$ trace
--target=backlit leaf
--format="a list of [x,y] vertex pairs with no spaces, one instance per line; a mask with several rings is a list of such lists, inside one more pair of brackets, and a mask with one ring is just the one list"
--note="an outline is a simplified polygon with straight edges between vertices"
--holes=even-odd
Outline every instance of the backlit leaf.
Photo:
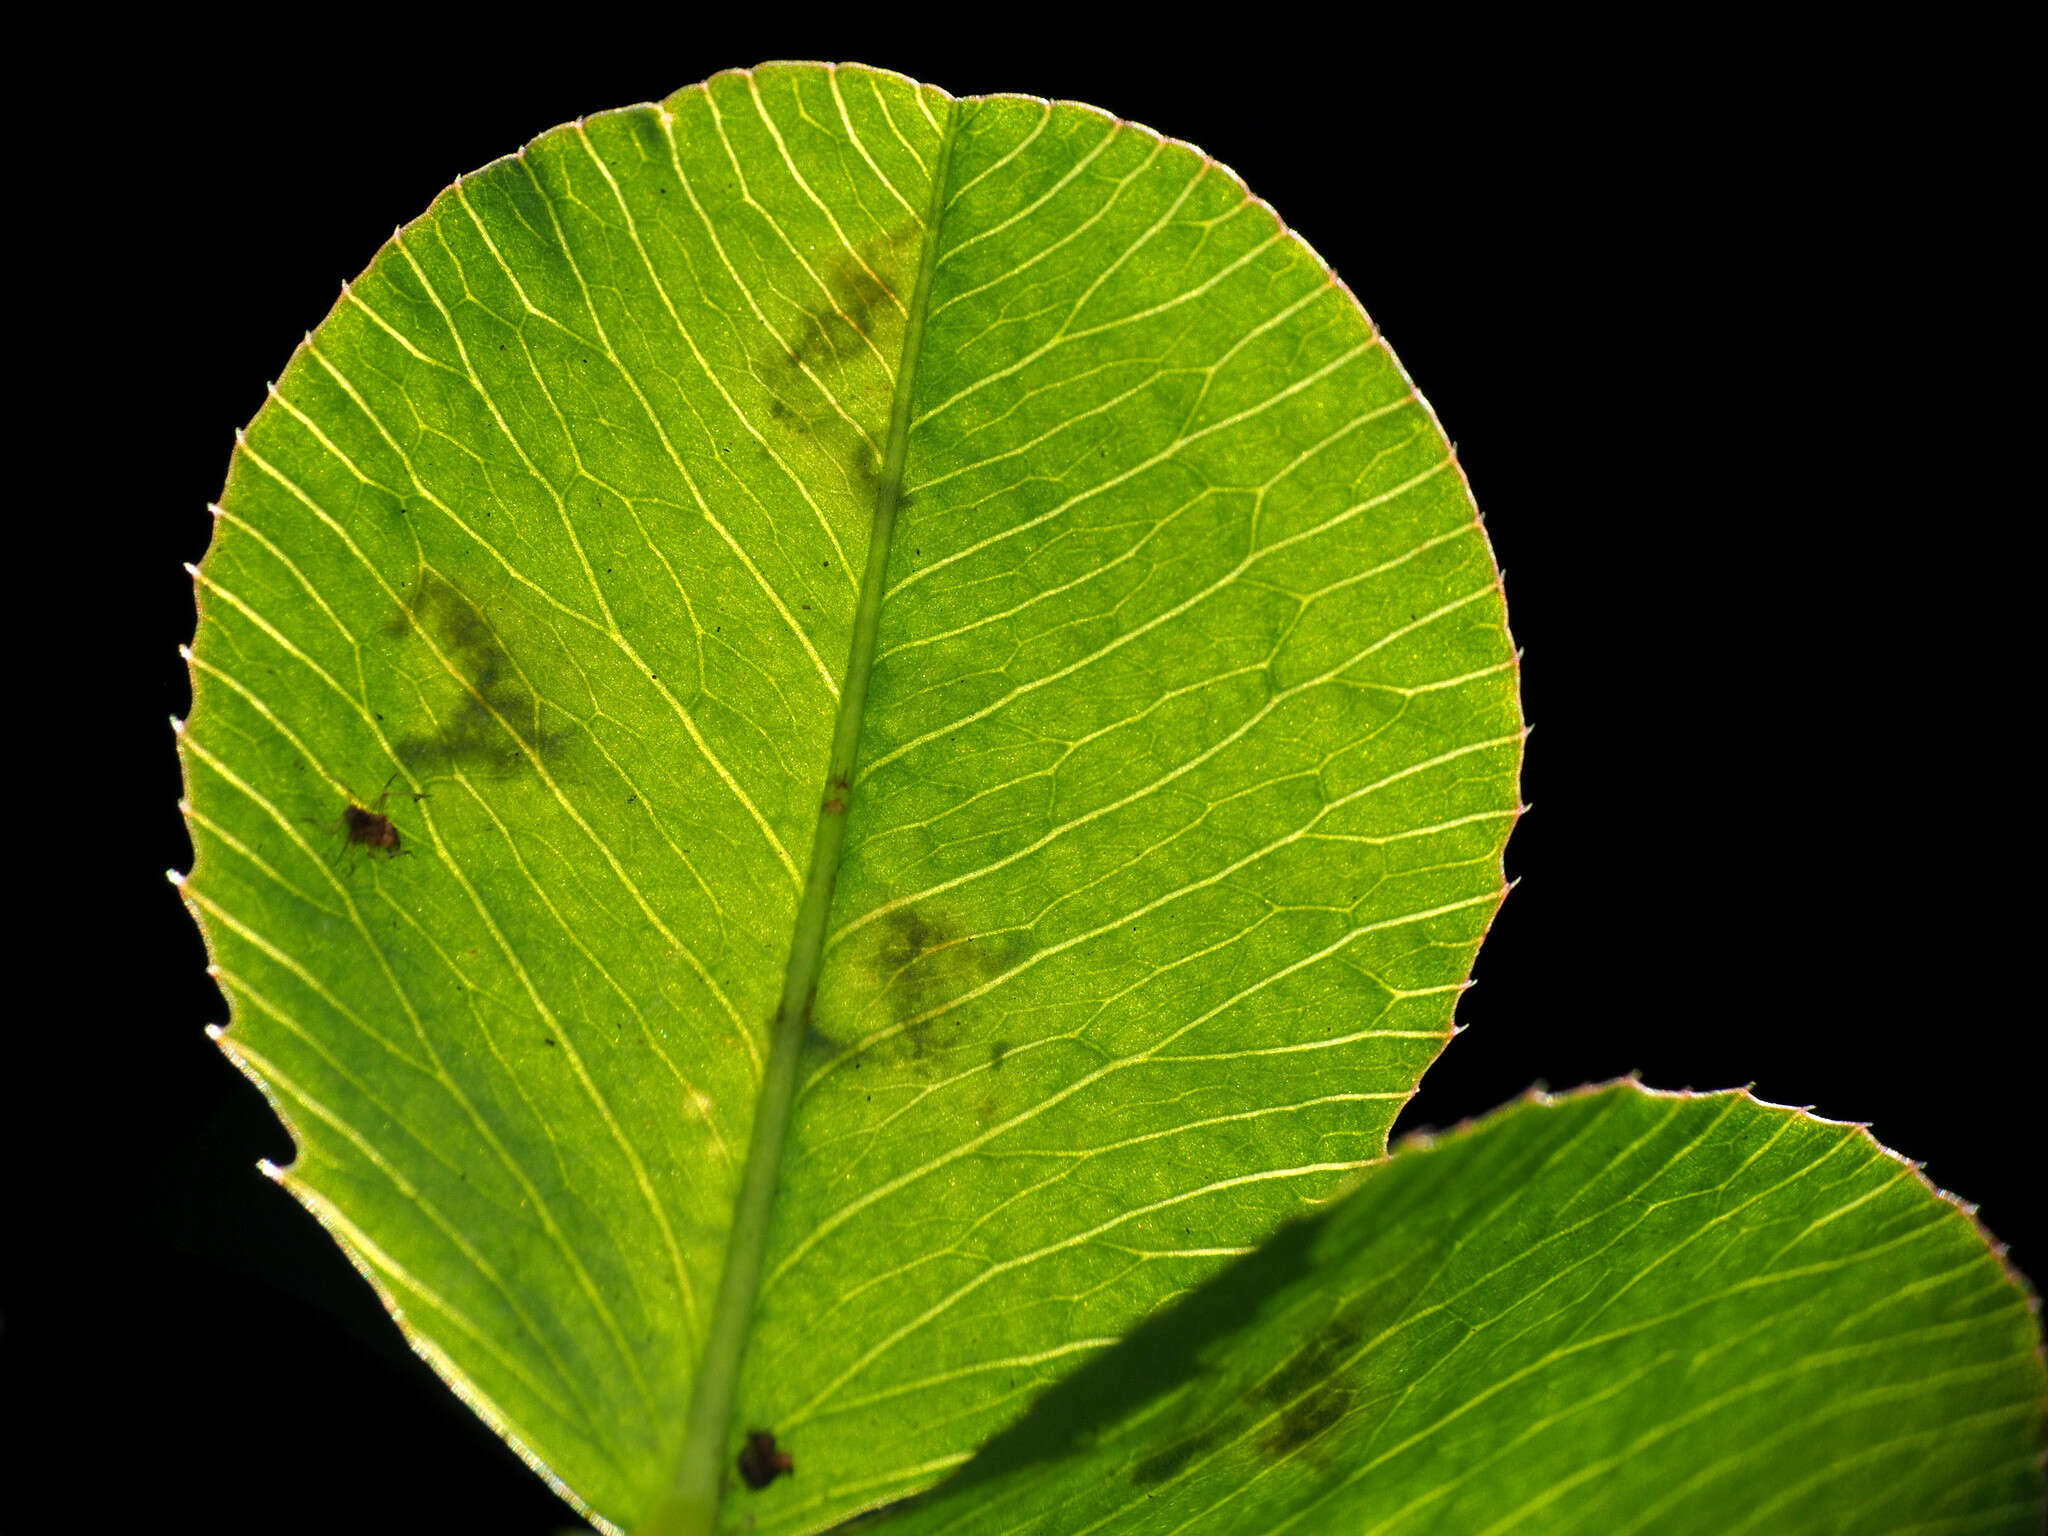
[[876,1523],[876,1536],[1226,1536],[1343,1532],[1351,1536],[1751,1536],[1755,1533],[1973,1533],[2027,1536],[2041,1529],[2045,1378],[2030,1297],[1968,1217],[1862,1131],[1734,1094],[1662,1095],[1626,1083],[1553,1101],[1525,1101],[1433,1141],[1405,1146],[1329,1212],[1294,1227],[1068,1380],[924,1507]]
[[[964,101],[877,70],[776,65],[558,130],[453,187],[388,245],[292,359],[237,451],[205,564],[184,757],[197,862],[185,885],[233,1012],[221,1043],[270,1095],[299,1146],[284,1181],[348,1250],[437,1370],[580,1505],[610,1524],[802,1532],[930,1485],[1065,1373],[1381,1155],[1387,1126],[1448,1033],[1453,1002],[1498,899],[1522,737],[1513,658],[1491,553],[1444,435],[1351,295],[1231,174],[1196,151],[1086,107],[1009,96]],[[730,1474],[750,1429],[775,1432],[795,1471],[756,1492]]]

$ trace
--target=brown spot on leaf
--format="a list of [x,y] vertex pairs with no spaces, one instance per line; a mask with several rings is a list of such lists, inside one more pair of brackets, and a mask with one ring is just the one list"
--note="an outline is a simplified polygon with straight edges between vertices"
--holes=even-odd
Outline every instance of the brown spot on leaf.
[[768,1430],[750,1430],[738,1455],[737,1466],[743,1480],[750,1489],[760,1491],[771,1485],[777,1478],[794,1472],[793,1459],[788,1451],[778,1448],[775,1435]]

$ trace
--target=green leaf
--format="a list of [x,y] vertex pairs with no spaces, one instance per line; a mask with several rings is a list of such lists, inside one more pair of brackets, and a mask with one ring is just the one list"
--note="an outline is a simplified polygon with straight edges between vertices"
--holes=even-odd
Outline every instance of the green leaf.
[[[1452,1004],[1498,899],[1523,733],[1497,575],[1462,476],[1433,417],[1349,293],[1222,166],[1088,107],[1007,96],[964,101],[875,70],[794,65],[742,73],[553,132],[452,188],[390,242],[291,361],[237,450],[204,566],[184,760],[196,865],[184,883],[232,1010],[221,1044],[268,1093],[299,1147],[282,1180],[338,1238],[436,1370],[578,1505],[610,1524],[802,1532],[930,1485],[1065,1373],[1380,1156],[1391,1119],[1449,1033]],[[754,1492],[730,1473],[750,1429],[773,1430],[796,1472]]]
[[877,1524],[881,1536],[1086,1536],[1344,1531],[1352,1536],[1612,1536],[1771,1533],[2031,1533],[2041,1529],[2045,1376],[2030,1295],[1971,1219],[1864,1131],[1732,1094],[1654,1094],[1626,1082],[1556,1100],[1531,1098],[1437,1139],[1408,1143],[1330,1210],[1300,1223],[1080,1370],[920,1507]]

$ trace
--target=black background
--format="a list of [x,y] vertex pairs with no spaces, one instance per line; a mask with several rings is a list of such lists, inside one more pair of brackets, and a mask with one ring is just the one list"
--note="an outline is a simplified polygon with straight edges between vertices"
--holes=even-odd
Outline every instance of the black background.
[[1402,1122],[1446,1125],[1542,1082],[1561,1087],[1637,1071],[1653,1086],[1731,1087],[1859,1121],[1972,1200],[2024,1269],[2048,1273],[2035,1144],[2041,1077],[2022,1062],[2041,1017],[2024,924],[2038,817],[2017,743],[2040,692],[1997,628],[2031,617],[2019,523],[2039,510],[2008,486],[1988,382],[2018,332],[1992,125],[1937,98],[1955,80],[1911,38],[1791,37],[1585,11],[1514,24],[1459,11],[1428,27],[1131,12],[1172,36],[1110,44],[1104,7],[993,32],[784,19],[711,35],[697,18],[640,26],[606,7],[602,41],[576,42],[572,13],[531,34],[466,35],[399,12],[307,32],[60,27],[23,45],[15,81],[40,99],[12,132],[17,379],[33,398],[15,457],[39,466],[13,513],[28,567],[14,572],[17,787],[8,820],[14,894],[31,905],[7,1066],[6,1393],[29,1426],[3,1507],[21,1519],[53,1497],[89,1530],[130,1509],[217,1530],[552,1532],[567,1512],[413,1357],[328,1240],[252,1166],[291,1152],[260,1100],[201,1034],[225,1016],[193,928],[161,873],[188,863],[168,718],[184,711],[190,587],[232,441],[296,343],[388,235],[452,179],[560,122],[771,57],[859,58],[966,93],[1006,89],[1087,100],[1199,144],[1238,170],[1350,282],[1456,438],[1505,570],[1533,734],[1509,897],[1460,1012],[1466,1024]]

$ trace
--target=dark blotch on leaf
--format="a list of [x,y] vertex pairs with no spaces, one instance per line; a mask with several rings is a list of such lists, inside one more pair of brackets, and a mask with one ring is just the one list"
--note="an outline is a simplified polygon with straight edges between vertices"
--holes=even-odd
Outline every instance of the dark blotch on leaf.
[[880,930],[869,964],[872,981],[899,1033],[879,1049],[917,1062],[967,1043],[981,1017],[970,1004],[954,1006],[964,995],[1009,969],[1020,957],[1017,944],[1006,939],[961,933],[945,915],[919,908],[899,908],[874,925]]
[[849,1066],[907,1069],[923,1078],[940,1069],[942,1061],[957,1069],[987,1061],[988,1031],[1003,1019],[1002,1011],[969,996],[1027,959],[1033,946],[1022,932],[980,933],[962,929],[947,912],[927,905],[896,908],[867,924],[845,946],[847,972],[818,993],[811,1021],[820,1042],[836,1053],[853,1050],[864,1039],[872,1042],[850,1059]]
[[914,220],[862,245],[859,252],[826,260],[805,279],[823,288],[793,320],[793,328],[774,349],[756,357],[754,370],[769,396],[768,413],[783,431],[794,437],[815,439],[842,467],[855,494],[872,495],[879,485],[878,447],[853,423],[862,413],[845,390],[852,366],[862,359],[890,359],[899,354],[923,230]]
[[1246,1398],[1226,1404],[1222,1415],[1139,1461],[1130,1472],[1132,1483],[1141,1486],[1162,1482],[1181,1472],[1197,1455],[1241,1432],[1263,1414],[1258,1402],[1279,1407],[1278,1421],[1257,1441],[1260,1450],[1276,1460],[1291,1456],[1329,1430],[1351,1411],[1358,1394],[1336,1375],[1364,1336],[1355,1323],[1340,1315],[1321,1328]]
[[1335,1380],[1326,1380],[1286,1405],[1274,1429],[1260,1441],[1260,1448],[1275,1459],[1282,1459],[1295,1453],[1319,1437],[1346,1416],[1352,1408],[1355,1394],[1351,1388]]
[[1214,1424],[1139,1461],[1131,1470],[1131,1481],[1138,1486],[1146,1486],[1167,1480],[1179,1472],[1197,1455],[1223,1439],[1224,1425]]
[[542,704],[483,611],[446,578],[431,569],[423,570],[403,612],[396,616],[390,632],[401,636],[416,628],[440,655],[428,675],[440,672],[449,692],[434,702],[435,729],[399,739],[395,744],[398,756],[409,765],[447,770],[465,766],[509,773],[527,764],[529,754],[546,757],[559,743],[560,735],[542,726]]
[[742,1478],[750,1489],[758,1491],[766,1488],[780,1476],[794,1473],[793,1461],[789,1451],[777,1448],[776,1437],[771,1431],[749,1430],[745,1444],[738,1454],[737,1466]]
[[1354,1323],[1340,1316],[1327,1324],[1290,1355],[1280,1370],[1260,1387],[1260,1395],[1272,1403],[1288,1403],[1314,1388],[1325,1385],[1341,1364],[1344,1357],[1361,1342],[1361,1334]]

